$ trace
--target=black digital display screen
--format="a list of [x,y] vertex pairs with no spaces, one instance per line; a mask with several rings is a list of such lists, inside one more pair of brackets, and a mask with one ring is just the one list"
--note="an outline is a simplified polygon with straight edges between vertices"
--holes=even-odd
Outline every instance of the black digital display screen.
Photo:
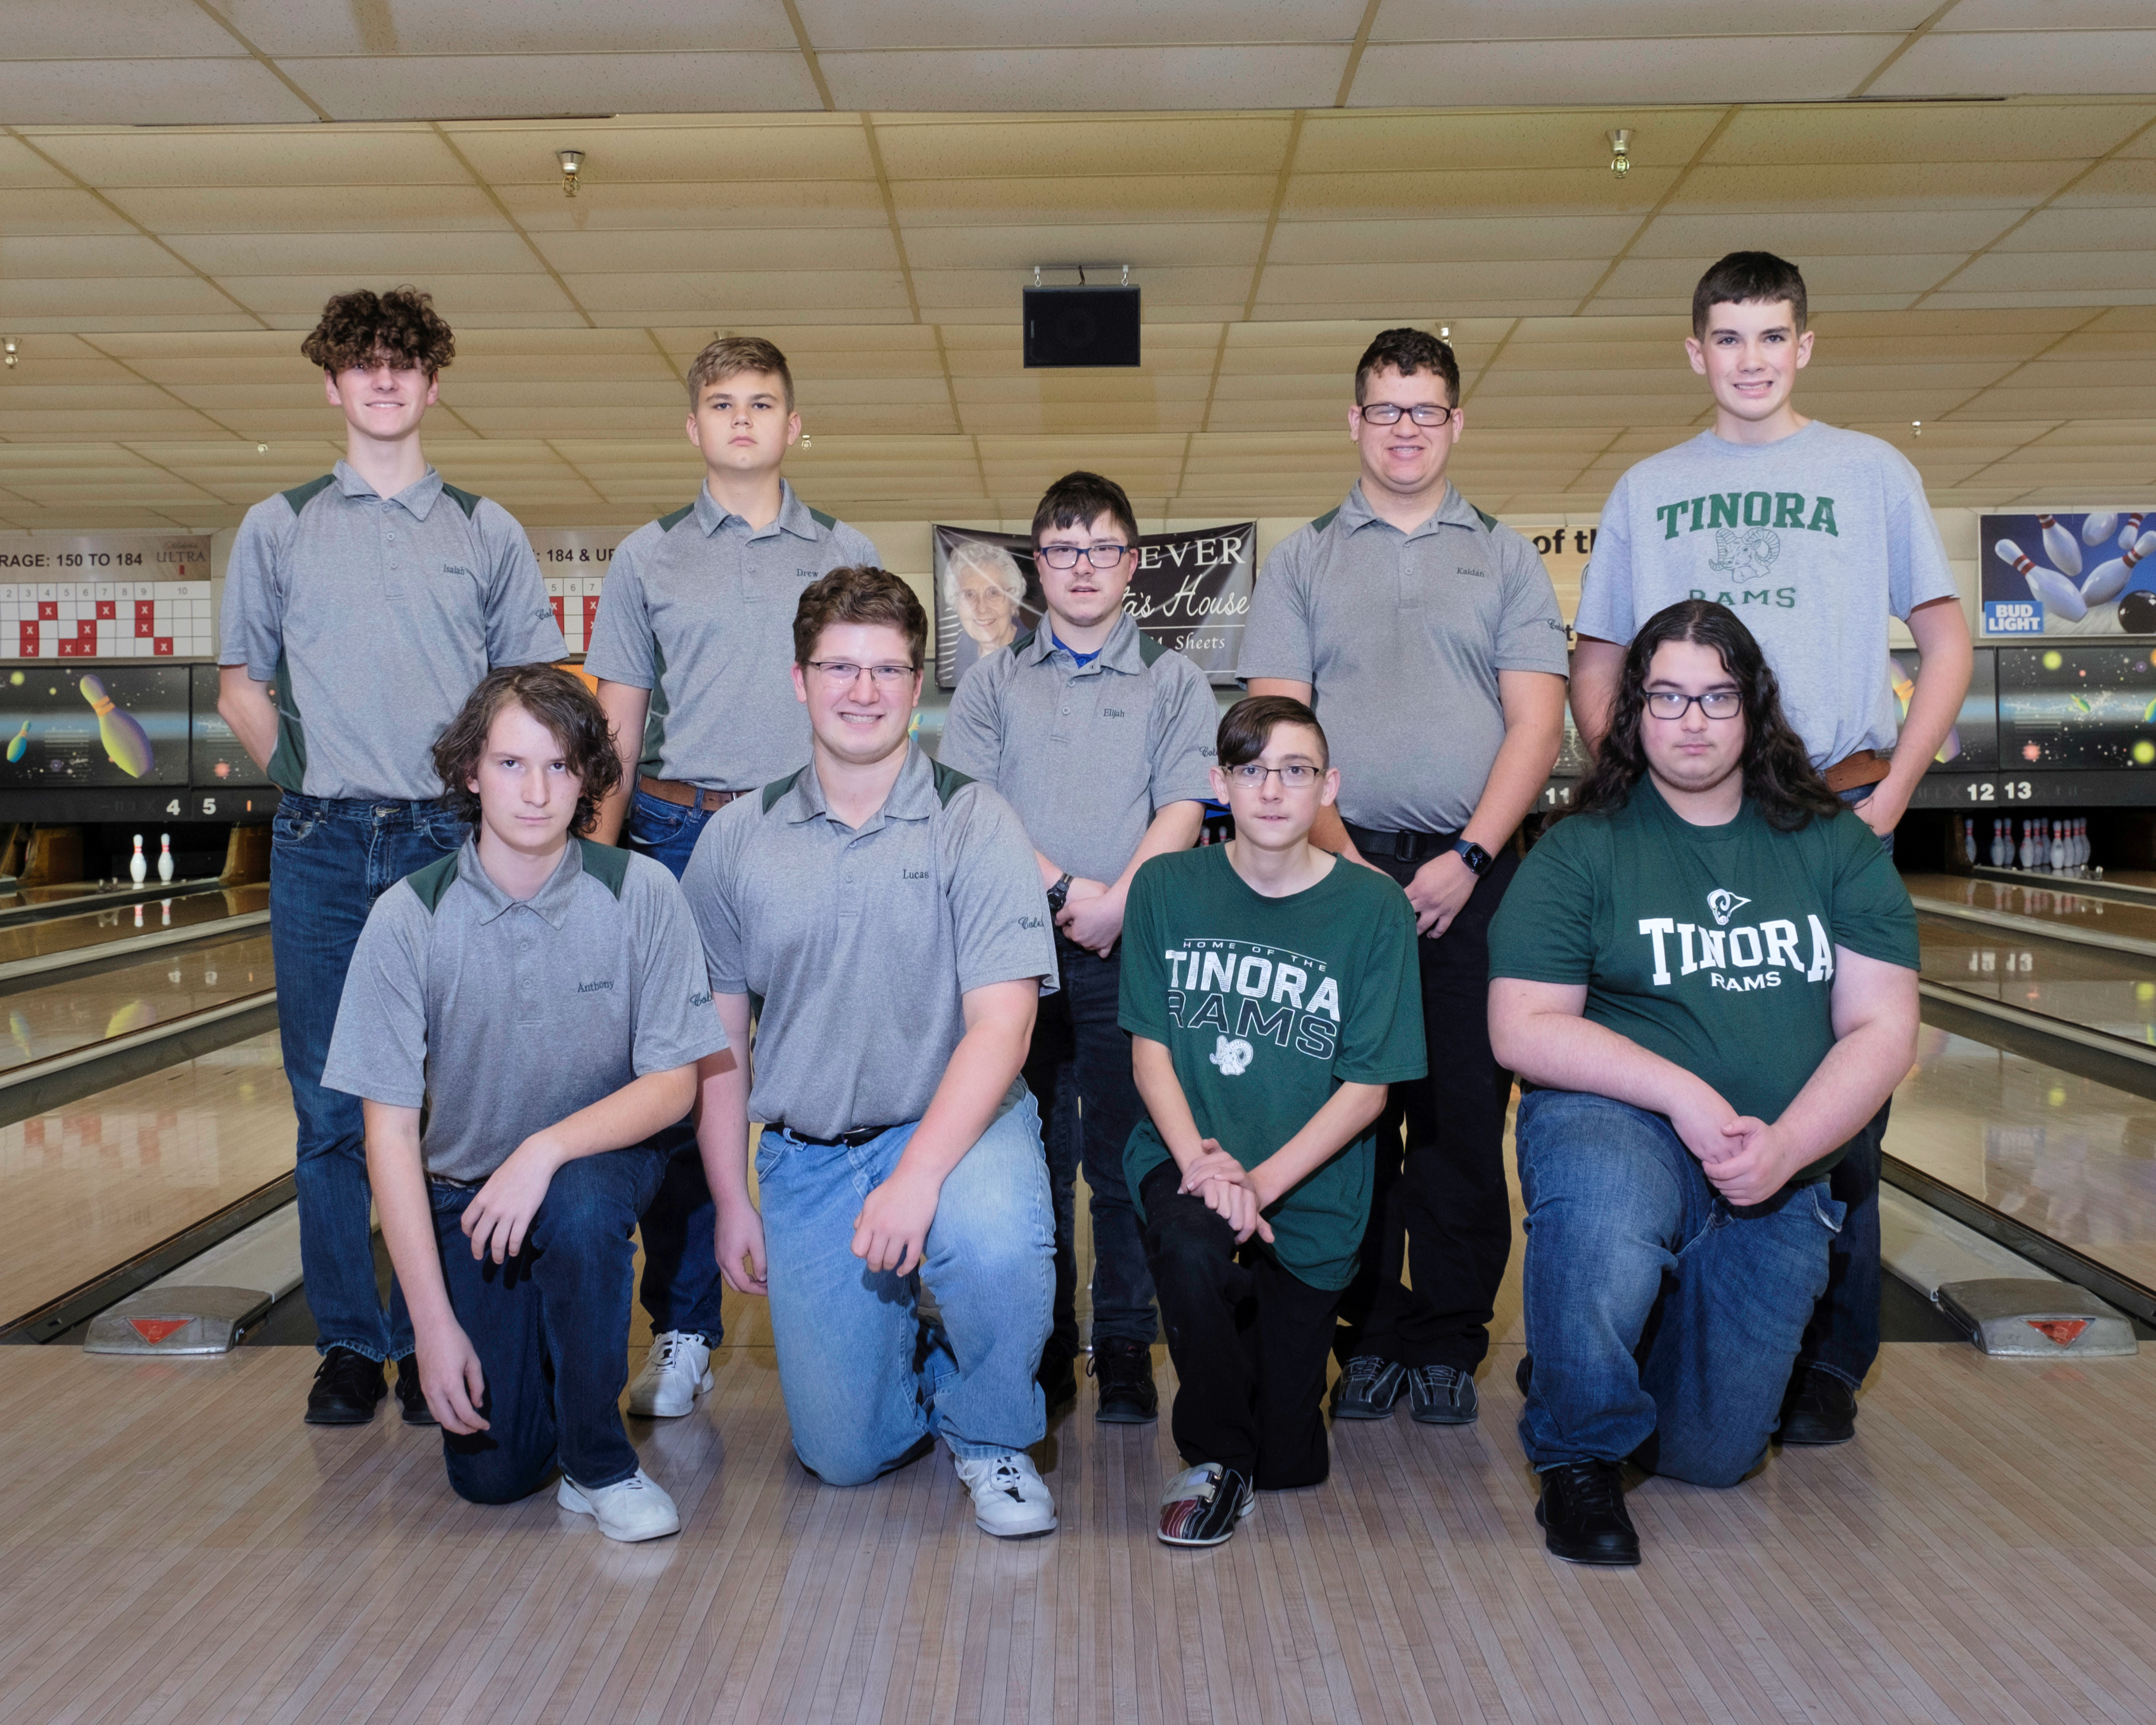
[[188,781],[189,670],[181,665],[82,665],[33,662],[0,670],[0,788],[16,790],[186,784]]
[[2156,652],[2143,643],[2107,646],[2056,645],[2002,648],[1998,652],[1999,767],[2004,770],[2098,768],[2156,772]]

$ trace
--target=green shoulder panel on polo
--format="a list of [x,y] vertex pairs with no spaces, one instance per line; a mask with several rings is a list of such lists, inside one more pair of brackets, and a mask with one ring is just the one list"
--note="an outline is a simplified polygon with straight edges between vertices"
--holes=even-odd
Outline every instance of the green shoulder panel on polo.
[[582,865],[585,872],[598,880],[619,902],[622,897],[630,855],[628,850],[579,837],[576,841],[580,848]]
[[694,513],[695,506],[693,502],[658,518],[657,523],[662,533],[668,532]]
[[280,651],[275,673],[275,704],[277,715],[277,742],[267,768],[273,783],[283,790],[298,793],[304,789],[306,765],[306,747],[305,732],[292,688],[288,658]]
[[1138,637],[1138,647],[1142,665],[1149,667],[1156,664],[1168,649],[1165,643],[1141,629]]
[[1019,636],[1010,644],[1009,649],[1014,659],[1029,649],[1036,638],[1037,630],[1029,629]]
[[1339,510],[1337,506],[1312,521],[1310,526],[1313,531],[1322,533],[1328,528],[1339,513]]
[[768,814],[780,799],[797,783],[802,773],[808,769],[804,767],[781,779],[766,785],[762,793],[761,805],[762,813]]
[[810,506],[809,511],[813,519],[826,531],[835,529],[839,523],[835,517]]
[[933,763],[933,776],[939,803],[947,808],[956,793],[963,786],[976,782],[970,776],[937,762]]
[[1469,504],[1486,530],[1494,531],[1501,525],[1496,517],[1476,506]]
[[282,495],[296,516],[309,501],[334,482],[335,475],[331,474],[321,476],[301,485],[285,491]]
[[444,483],[442,493],[454,501],[469,520],[472,518],[481,500],[478,495]]
[[460,851],[452,851],[406,877],[406,883],[430,915],[436,911],[443,896],[457,877]]

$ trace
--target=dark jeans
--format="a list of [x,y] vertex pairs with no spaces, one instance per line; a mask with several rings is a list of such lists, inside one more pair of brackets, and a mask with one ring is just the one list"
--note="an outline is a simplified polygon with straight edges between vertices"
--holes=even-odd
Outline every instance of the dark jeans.
[[519,1253],[502,1265],[475,1258],[459,1221],[478,1188],[430,1182],[434,1224],[451,1307],[480,1361],[487,1430],[465,1437],[444,1432],[444,1461],[452,1488],[467,1501],[490,1504],[517,1501],[540,1489],[557,1466],[581,1488],[597,1490],[629,1479],[639,1466],[617,1405],[625,1385],[635,1228],[659,1186],[666,1158],[655,1146],[639,1146],[572,1160],[556,1172]]
[[372,1250],[362,1099],[321,1087],[321,1081],[352,952],[376,900],[397,881],[459,847],[468,829],[434,803],[340,801],[286,793],[274,819],[270,903],[283,1063],[297,1118],[295,1178],[305,1296],[318,1331],[318,1351],[340,1345],[375,1360],[404,1358],[413,1352],[412,1330],[399,1289],[393,1283],[388,1312],[382,1307]]
[[1061,988],[1041,1000],[1023,1076],[1040,1105],[1056,1232],[1055,1317],[1047,1353],[1073,1360],[1081,1348],[1075,1317],[1075,1173],[1081,1159],[1090,1188],[1095,1264],[1091,1291],[1094,1338],[1124,1338],[1149,1348],[1158,1334],[1153,1286],[1124,1168],[1124,1146],[1146,1111],[1134,1083],[1131,1037],[1119,1028],[1120,946],[1106,960],[1059,935],[1055,942]]
[[1172,1158],[1149,1173],[1140,1188],[1145,1210],[1143,1238],[1178,1383],[1170,1425],[1178,1452],[1188,1466],[1214,1461],[1242,1473],[1260,1489],[1277,1490],[1317,1485],[1329,1475],[1329,1456],[1322,1411],[1326,1360],[1341,1292],[1311,1287],[1253,1244],[1239,1250],[1229,1226],[1198,1197],[1178,1194],[1179,1173]]
[[[1512,1075],[1499,1065],[1491,1049],[1487,1029],[1488,927],[1519,864],[1517,856],[1502,849],[1442,937],[1417,941],[1429,1077],[1394,1086],[1378,1126],[1372,1214],[1358,1276],[1341,1302],[1347,1332],[1337,1340],[1339,1355],[1372,1354],[1409,1367],[1441,1364],[1471,1374],[1486,1354],[1495,1297],[1507,1263],[1512,1229],[1502,1142]],[[1422,865],[1372,856],[1404,886]],[[1403,1260],[1412,1271],[1412,1290],[1401,1284]]]
[[[724,1335],[721,1312],[723,1289],[715,1252],[716,1212],[690,1120],[685,1120],[654,1137],[669,1158],[663,1181],[642,1223],[644,1267],[638,1293],[655,1332],[675,1331],[699,1335],[711,1346],[716,1347]],[[658,860],[680,879],[703,829],[716,813],[673,804],[639,790],[634,792],[624,828],[629,848]]]

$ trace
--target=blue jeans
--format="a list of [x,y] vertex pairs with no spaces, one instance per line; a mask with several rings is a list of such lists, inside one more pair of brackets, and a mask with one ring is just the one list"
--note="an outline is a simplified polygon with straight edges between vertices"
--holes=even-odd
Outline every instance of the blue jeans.
[[362,1100],[320,1084],[352,952],[374,903],[392,885],[460,845],[468,829],[434,803],[338,801],[286,793],[274,819],[270,903],[283,1061],[297,1117],[295,1178],[305,1296],[318,1331],[318,1352],[339,1345],[375,1360],[408,1357],[414,1345],[401,1292],[393,1283],[388,1312],[382,1306],[372,1251]]
[[1790,1189],[1774,1202],[1737,1214],[1722,1201],[1666,1120],[1627,1104],[1589,1094],[1534,1090],[1519,1103],[1516,1142],[1526,1208],[1525,1317],[1532,1373],[1518,1433],[1537,1471],[1585,1460],[1634,1460],[1655,1472],[1710,1486],[1734,1485],[1761,1460],[1774,1430],[1804,1327],[1827,1280],[1829,1245],[1842,1226],[1842,1207],[1821,1180]]
[[666,1158],[658,1147],[641,1145],[572,1160],[555,1173],[519,1253],[503,1264],[474,1258],[459,1219],[479,1189],[430,1181],[434,1224],[450,1305],[479,1358],[485,1389],[480,1410],[490,1429],[465,1437],[444,1432],[444,1461],[452,1488],[465,1500],[483,1503],[515,1502],[540,1489],[557,1465],[578,1486],[594,1491],[631,1477],[639,1465],[618,1407],[625,1383],[635,1228],[659,1183]]
[[1055,1223],[1055,1292],[1051,1351],[1074,1360],[1081,1345],[1075,1319],[1075,1176],[1081,1160],[1090,1189],[1095,1264],[1091,1287],[1092,1337],[1126,1339],[1149,1348],[1158,1335],[1153,1284],[1123,1164],[1124,1147],[1146,1110],[1134,1082],[1131,1037],[1119,1027],[1120,947],[1106,960],[1059,935],[1055,942],[1061,988],[1041,1000],[1024,1071],[1027,1086],[1039,1101]]
[[[713,1348],[722,1339],[721,1297],[724,1291],[715,1255],[716,1213],[691,1122],[684,1120],[654,1139],[670,1156],[665,1178],[642,1224],[645,1265],[639,1293],[655,1332],[675,1331],[699,1335]],[[690,860],[699,836],[715,813],[670,803],[637,789],[624,824],[629,849],[661,862],[679,879]]]
[[[932,1431],[963,1457],[1024,1450],[1045,1434],[1045,1395],[1034,1378],[1050,1326],[1055,1236],[1036,1106],[1029,1096],[991,1125],[943,1183],[919,1271],[911,1276],[870,1272],[850,1250],[855,1218],[867,1194],[891,1176],[916,1126],[896,1126],[862,1147],[807,1145],[773,1128],[762,1132],[756,1158],[767,1249],[770,1314],[784,1400],[797,1455],[825,1484],[864,1484],[906,1461]],[[941,1324],[926,1327],[917,1315],[920,1283],[934,1292]]]

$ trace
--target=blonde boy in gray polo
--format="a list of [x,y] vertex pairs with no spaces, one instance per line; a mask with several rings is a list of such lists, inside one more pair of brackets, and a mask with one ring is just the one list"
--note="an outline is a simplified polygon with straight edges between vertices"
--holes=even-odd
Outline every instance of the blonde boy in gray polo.
[[[808,729],[791,685],[793,614],[803,588],[831,568],[880,561],[867,537],[804,504],[780,475],[783,456],[802,430],[787,359],[773,344],[757,337],[726,336],[707,345],[689,369],[687,434],[707,468],[693,503],[639,528],[617,547],[604,583],[586,663],[623,750],[623,783],[602,810],[596,836],[651,856],[680,877],[706,824],[723,804],[798,767],[808,754]],[[685,1127],[672,1138],[675,1161],[644,1225],[642,1298],[655,1332],[647,1362],[630,1389],[631,1411],[648,1417],[685,1415],[708,1383],[708,1357],[722,1336],[720,1281],[711,1248],[715,1214],[691,1132]]]
[[1137,523],[1124,490],[1103,476],[1079,470],[1051,485],[1037,508],[1031,531],[1048,614],[1037,629],[971,665],[954,694],[938,756],[944,764],[993,784],[1024,819],[1058,931],[1059,993],[1041,1004],[1024,1076],[1043,1111],[1043,1134],[1057,1218],[1056,1325],[1040,1369],[1051,1409],[1076,1397],[1075,1172],[1081,1158],[1087,1173],[1095,1262],[1091,1286],[1093,1373],[1099,1389],[1096,1417],[1106,1423],[1147,1423],[1158,1416],[1149,1352],[1158,1333],[1153,1288],[1123,1168],[1124,1145],[1146,1112],[1133,1081],[1131,1039],[1118,1025],[1122,907],[1139,865],[1194,843],[1209,793],[1217,706],[1208,680],[1187,658],[1141,633],[1122,602],[1137,562]]

